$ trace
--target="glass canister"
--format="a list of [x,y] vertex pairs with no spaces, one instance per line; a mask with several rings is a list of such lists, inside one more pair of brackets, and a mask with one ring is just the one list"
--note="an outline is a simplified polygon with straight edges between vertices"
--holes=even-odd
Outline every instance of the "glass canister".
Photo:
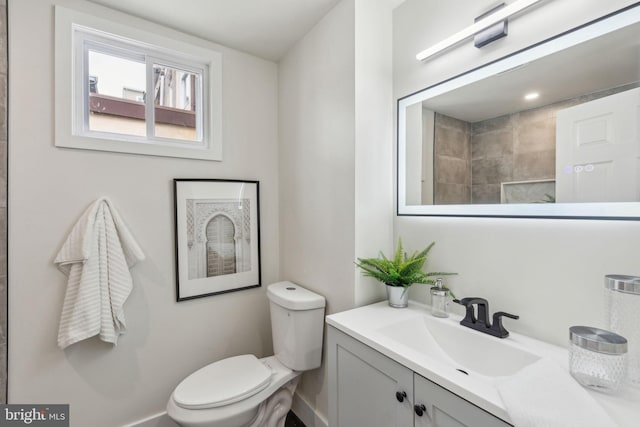
[[615,275],[607,275],[605,278],[605,283],[608,329],[627,338],[628,342],[628,356],[629,360],[628,373],[628,381],[632,386],[640,387],[640,277],[635,276]]
[[627,339],[615,333],[597,328],[585,326],[571,326],[570,331],[569,366],[571,375],[582,385],[602,392],[613,393],[617,392],[625,382],[627,371]]
[[443,286],[443,281],[440,277],[436,281],[436,285],[430,288],[431,300],[431,311],[432,315],[436,317],[445,318],[449,316],[448,311],[449,297],[450,293],[449,289]]

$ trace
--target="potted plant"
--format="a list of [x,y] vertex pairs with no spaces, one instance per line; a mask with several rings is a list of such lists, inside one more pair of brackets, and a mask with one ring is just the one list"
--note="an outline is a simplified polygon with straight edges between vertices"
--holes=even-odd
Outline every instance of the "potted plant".
[[428,284],[435,285],[435,280],[430,278],[434,276],[452,275],[457,273],[435,272],[424,272],[423,268],[427,260],[428,254],[435,244],[435,242],[430,243],[423,251],[415,251],[410,255],[405,252],[403,248],[401,239],[399,239],[393,258],[389,259],[381,252],[379,258],[359,258],[355,265],[362,269],[365,276],[373,277],[386,285],[387,295],[390,306],[400,308],[408,306],[408,290],[411,285],[416,284]]

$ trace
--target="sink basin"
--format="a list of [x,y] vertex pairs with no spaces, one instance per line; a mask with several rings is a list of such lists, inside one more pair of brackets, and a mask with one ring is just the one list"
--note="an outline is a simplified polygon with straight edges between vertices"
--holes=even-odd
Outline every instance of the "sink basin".
[[509,376],[540,359],[538,355],[522,349],[509,338],[501,339],[461,326],[458,322],[450,318],[442,319],[426,315],[422,315],[382,327],[376,331],[389,339],[419,352],[426,354],[444,363],[451,365],[456,369],[469,375],[478,374],[490,377]]

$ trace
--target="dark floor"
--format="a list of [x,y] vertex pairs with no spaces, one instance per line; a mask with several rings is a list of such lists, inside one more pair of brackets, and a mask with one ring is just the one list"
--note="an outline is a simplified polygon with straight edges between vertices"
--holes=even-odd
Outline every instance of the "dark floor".
[[285,427],[305,427],[305,426],[295,414],[291,411],[287,415],[285,423]]

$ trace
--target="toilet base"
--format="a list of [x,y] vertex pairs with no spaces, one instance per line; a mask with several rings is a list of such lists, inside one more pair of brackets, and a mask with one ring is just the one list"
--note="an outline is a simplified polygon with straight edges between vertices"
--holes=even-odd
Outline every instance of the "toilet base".
[[256,419],[246,427],[284,427],[286,417],[292,406],[293,395],[299,381],[299,377],[296,378],[284,386],[270,397],[264,403],[260,405]]
[[286,416],[291,407],[293,397],[301,372],[293,371],[280,363],[274,355],[260,360],[274,372],[270,385],[260,392],[244,400],[226,406],[204,409],[186,409],[176,405],[172,395],[167,405],[167,413],[172,420],[182,427],[284,427]]

